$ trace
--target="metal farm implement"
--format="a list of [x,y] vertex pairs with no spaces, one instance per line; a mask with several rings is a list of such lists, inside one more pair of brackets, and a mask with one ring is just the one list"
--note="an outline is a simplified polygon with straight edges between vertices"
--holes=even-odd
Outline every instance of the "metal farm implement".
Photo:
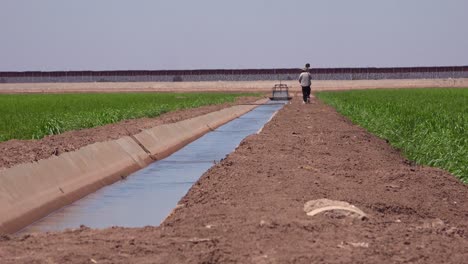
[[272,97],[270,97],[271,100],[276,101],[286,100],[290,100],[291,98],[289,95],[289,89],[287,85],[285,84],[275,84],[272,90]]

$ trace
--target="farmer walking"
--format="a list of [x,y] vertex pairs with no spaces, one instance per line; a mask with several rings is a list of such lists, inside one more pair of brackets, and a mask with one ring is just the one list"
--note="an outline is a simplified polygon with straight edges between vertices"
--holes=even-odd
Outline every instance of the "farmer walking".
[[303,104],[310,103],[311,85],[312,76],[309,72],[310,63],[307,63],[305,68],[302,71],[302,72],[299,77],[299,83],[301,84],[303,96]]

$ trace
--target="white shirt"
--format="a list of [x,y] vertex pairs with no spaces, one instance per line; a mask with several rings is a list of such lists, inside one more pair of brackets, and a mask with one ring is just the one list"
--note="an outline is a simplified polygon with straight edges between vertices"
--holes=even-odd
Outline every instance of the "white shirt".
[[312,75],[308,72],[302,72],[299,77],[299,81],[302,87],[306,87],[311,86]]

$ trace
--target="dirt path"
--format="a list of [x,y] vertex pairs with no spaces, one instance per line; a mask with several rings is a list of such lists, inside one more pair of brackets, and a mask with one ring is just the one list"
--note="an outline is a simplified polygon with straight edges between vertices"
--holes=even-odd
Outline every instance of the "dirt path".
[[[0,83],[0,94],[5,93],[65,93],[88,92],[176,92],[224,91],[222,92],[270,92],[273,86],[280,81],[204,81],[202,82],[105,82],[69,83]],[[313,91],[334,90],[361,89],[396,88],[403,88],[468,87],[468,78],[460,78],[456,79],[392,79],[370,80],[313,80],[312,87]],[[300,92],[301,88],[296,79],[281,82],[288,85],[292,92]]]
[[[261,134],[248,137],[233,154],[204,174],[181,201],[177,209],[161,226],[132,229],[120,228],[93,230],[85,228],[59,233],[26,235],[17,238],[5,236],[0,239],[0,258],[4,263],[244,263],[464,263],[468,258],[468,188],[449,174],[437,169],[411,165],[386,143],[352,124],[329,107],[315,101],[310,105],[302,105],[296,97],[291,104],[286,106],[264,129]],[[345,201],[354,204],[368,214],[367,221],[332,214],[322,214],[309,218],[303,210],[304,202],[324,198]]]
[[143,118],[126,120],[116,123],[94,128],[71,131],[56,135],[48,136],[40,140],[11,140],[4,142],[0,142],[0,168],[8,168],[18,164],[36,161],[66,152],[72,151],[93,143],[116,139],[130,135],[134,135],[145,129],[151,128],[163,124],[172,123],[202,115],[228,107],[237,104],[251,103],[259,99],[256,97],[240,97],[235,102],[201,107],[193,109],[180,110],[167,113],[155,118]]

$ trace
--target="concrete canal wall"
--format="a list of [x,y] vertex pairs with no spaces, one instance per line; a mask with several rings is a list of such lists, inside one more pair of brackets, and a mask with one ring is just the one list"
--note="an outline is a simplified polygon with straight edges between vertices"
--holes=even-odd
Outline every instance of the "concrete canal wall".
[[241,105],[235,106],[190,119],[145,130],[136,135],[124,137],[117,140],[97,143],[82,148],[76,151],[67,153],[34,163],[23,164],[0,171],[0,233],[13,233],[56,210],[73,202],[107,185],[111,184],[144,167],[155,160],[163,158],[211,130],[224,124],[248,112],[260,104],[266,103],[268,99],[262,99],[251,105]]

